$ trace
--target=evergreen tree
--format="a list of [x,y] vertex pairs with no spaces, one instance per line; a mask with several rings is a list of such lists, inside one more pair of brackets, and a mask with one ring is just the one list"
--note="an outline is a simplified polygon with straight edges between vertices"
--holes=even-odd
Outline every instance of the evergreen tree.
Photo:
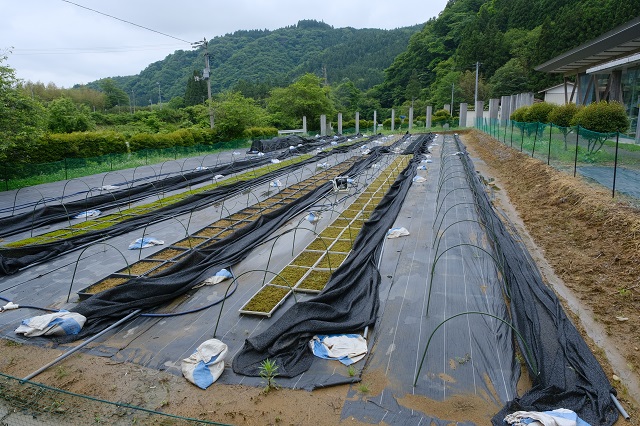
[[200,104],[204,104],[208,97],[208,92],[206,80],[202,77],[202,73],[196,69],[193,73],[192,78],[188,79],[184,96],[184,104],[187,106],[191,106]]

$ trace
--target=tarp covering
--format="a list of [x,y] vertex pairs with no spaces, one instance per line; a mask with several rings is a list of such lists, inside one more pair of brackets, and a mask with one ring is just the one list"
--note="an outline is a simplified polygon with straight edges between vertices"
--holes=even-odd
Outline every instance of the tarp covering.
[[[314,357],[308,346],[310,339],[317,334],[347,333],[360,330],[375,323],[380,303],[378,290],[381,279],[377,266],[377,262],[387,230],[392,226],[404,200],[422,156],[416,155],[397,178],[363,227],[353,243],[354,249],[344,262],[332,275],[324,290],[316,296],[306,301],[296,303],[261,334],[247,339],[243,348],[233,359],[233,371],[241,375],[259,376],[261,362],[267,358],[277,363],[279,375],[283,377],[294,377],[308,370],[312,363]],[[421,152],[424,144],[416,148],[416,154]]]
[[[513,325],[525,339],[526,347],[518,340],[522,354],[531,353],[533,360],[524,357],[534,381],[532,389],[509,403],[492,419],[493,425],[505,425],[504,418],[508,413],[518,411],[546,411],[558,408],[565,408],[574,411],[584,420],[593,425],[611,425],[618,419],[618,413],[609,396],[617,392],[611,386],[605,373],[578,331],[568,318],[554,292],[545,285],[539,271],[523,246],[517,242],[493,209],[488,197],[474,169],[472,161],[457,137],[462,159],[482,217],[501,259],[510,297],[510,308]],[[533,373],[536,369],[540,370],[537,377]]]
[[211,190],[195,194],[178,202],[146,214],[142,214],[130,219],[124,220],[108,228],[89,232],[57,242],[14,248],[0,248],[0,276],[13,274],[22,268],[42,261],[54,258],[62,254],[102,239],[124,234],[151,224],[166,220],[181,214],[188,213],[198,209],[202,209],[233,194],[241,192],[258,184],[270,181],[279,176],[307,164],[316,162],[333,154],[354,149],[366,141],[362,141],[353,145],[335,147],[329,152],[321,152],[310,158],[297,163],[289,165],[256,178],[218,187]]
[[315,138],[305,138],[295,135],[291,135],[283,137],[275,137],[271,139],[254,140],[248,153],[255,153],[259,152],[266,153],[282,149],[286,149],[290,147],[297,147],[300,145],[315,148],[315,147],[324,145],[332,141],[339,143],[345,142],[348,138],[344,137],[335,137],[331,136]]

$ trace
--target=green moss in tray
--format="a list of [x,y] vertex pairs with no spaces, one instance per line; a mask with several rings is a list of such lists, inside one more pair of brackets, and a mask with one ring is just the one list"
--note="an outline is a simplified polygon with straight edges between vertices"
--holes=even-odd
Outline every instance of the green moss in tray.
[[328,227],[320,233],[320,236],[329,238],[334,239],[340,235],[344,228],[340,227]]
[[355,210],[349,209],[342,212],[340,216],[343,218],[352,219],[356,217],[360,212],[359,210]]
[[299,267],[293,266],[287,266],[277,275],[273,275],[270,284],[273,284],[288,287],[293,287],[308,270],[308,268]]
[[314,290],[321,291],[326,285],[328,281],[331,276],[331,272],[327,271],[313,270],[299,285],[297,288],[301,289],[310,290]]
[[332,226],[339,227],[343,227],[343,228],[350,224],[351,220],[349,219],[339,218],[335,220],[334,220],[332,224]]
[[189,237],[172,244],[175,246],[187,248],[187,249],[194,248],[200,244],[206,241],[206,239],[205,238],[193,237]]
[[195,236],[206,237],[206,238],[213,237],[217,235],[222,231],[223,231],[223,228],[211,227],[206,227],[199,231],[194,234]]
[[323,268],[330,268],[334,270],[347,258],[347,254],[343,253],[339,253],[329,252],[329,259],[327,259],[327,254],[324,255],[322,259],[316,267]]
[[126,274],[134,276],[138,276],[143,274],[160,265],[163,262],[157,261],[142,260],[129,265],[129,268],[126,267],[116,272],[122,274]]
[[340,252],[349,252],[352,248],[352,243],[350,240],[346,239],[340,239],[342,240],[337,240],[331,247],[332,252],[333,251]]
[[129,278],[119,277],[109,277],[100,281],[85,289],[84,293],[92,294],[96,294],[100,292],[117,286],[129,281]]
[[323,253],[322,252],[304,251],[294,259],[291,263],[292,265],[309,267],[313,266]]
[[257,294],[253,296],[246,305],[240,309],[246,311],[261,312],[268,313],[291,291],[287,288],[278,287],[270,285],[265,285]]
[[329,246],[333,240],[328,238],[317,237],[307,248],[307,249],[312,250],[328,250]]
[[178,256],[187,252],[186,250],[177,249],[173,248],[165,248],[150,256],[149,255],[149,259],[162,260],[167,260],[172,259]]

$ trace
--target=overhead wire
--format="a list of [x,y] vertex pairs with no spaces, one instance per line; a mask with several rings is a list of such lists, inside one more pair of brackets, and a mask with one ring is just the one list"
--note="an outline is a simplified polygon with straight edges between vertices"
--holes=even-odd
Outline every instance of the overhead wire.
[[65,2],[76,6],[108,17],[131,25],[153,32],[161,35],[181,41],[187,43],[191,45],[192,43],[186,40],[164,33],[135,23],[124,19],[119,18],[115,16],[102,12],[74,2],[67,0],[61,0]]

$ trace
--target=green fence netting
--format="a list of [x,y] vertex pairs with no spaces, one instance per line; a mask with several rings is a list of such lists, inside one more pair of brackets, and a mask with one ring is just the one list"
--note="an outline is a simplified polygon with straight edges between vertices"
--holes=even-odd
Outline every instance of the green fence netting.
[[640,200],[640,145],[635,144],[633,136],[618,132],[606,133],[593,132],[581,126],[563,127],[551,123],[506,121],[491,119],[483,119],[477,127],[504,144],[538,159],[562,171],[575,175],[580,174],[612,190],[613,195],[618,191]]
[[128,153],[119,153],[87,158],[68,158],[61,161],[41,164],[11,163],[6,163],[0,167],[0,190],[9,190],[44,183],[70,179],[106,172],[159,163],[164,161],[190,157],[231,149],[247,148],[251,145],[249,140],[242,139],[226,142],[222,142],[210,145],[178,146],[161,149],[149,149]]

